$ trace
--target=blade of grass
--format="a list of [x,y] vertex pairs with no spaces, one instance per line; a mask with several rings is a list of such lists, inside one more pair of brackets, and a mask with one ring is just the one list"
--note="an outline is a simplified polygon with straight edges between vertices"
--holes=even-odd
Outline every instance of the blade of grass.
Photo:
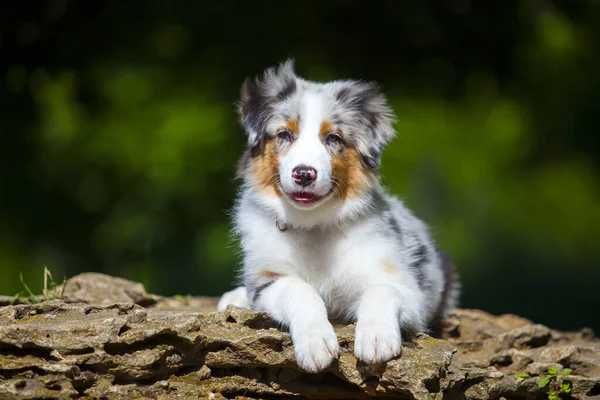
[[38,302],[35,295],[28,286],[25,282],[21,271],[20,274],[20,280],[28,295],[31,303],[38,303]]
[[65,276],[63,278],[61,294],[60,293],[60,298],[61,300],[64,299],[64,294],[67,280]]
[[45,265],[44,269],[43,286],[43,288],[42,293],[44,298],[47,300],[47,268]]
[[[44,266],[44,285],[43,294],[45,299],[48,300],[49,292],[49,287],[52,287],[53,283],[55,285],[51,271],[46,267],[48,266]],[[48,277],[50,281],[50,284],[48,284]]]
[[19,293],[15,294],[11,300],[10,305],[14,305],[19,299],[21,296],[21,292],[17,292]]

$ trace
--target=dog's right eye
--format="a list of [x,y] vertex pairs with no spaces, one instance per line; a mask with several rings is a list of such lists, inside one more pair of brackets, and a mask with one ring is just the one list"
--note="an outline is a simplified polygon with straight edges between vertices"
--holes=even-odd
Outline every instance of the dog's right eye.
[[277,133],[277,137],[282,141],[289,141],[289,142],[293,141],[293,135],[290,131],[286,130],[282,130]]

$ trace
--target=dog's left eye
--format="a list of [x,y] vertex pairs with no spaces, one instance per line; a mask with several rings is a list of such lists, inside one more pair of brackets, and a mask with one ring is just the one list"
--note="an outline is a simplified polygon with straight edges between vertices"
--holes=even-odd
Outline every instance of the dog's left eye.
[[287,130],[282,130],[277,133],[277,136],[280,140],[285,141],[293,141],[293,136],[291,132]]
[[340,134],[334,132],[330,133],[326,136],[326,143],[329,145],[342,145],[345,143],[344,140]]

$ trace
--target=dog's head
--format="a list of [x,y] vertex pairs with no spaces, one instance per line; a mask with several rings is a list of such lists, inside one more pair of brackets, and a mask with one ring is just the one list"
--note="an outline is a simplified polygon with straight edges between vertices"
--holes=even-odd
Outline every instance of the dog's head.
[[319,83],[308,81],[296,76],[290,60],[275,68],[267,69],[262,77],[256,80],[247,80],[242,87],[239,109],[242,124],[248,136],[249,150],[240,165],[240,174],[244,179],[266,195],[283,198],[296,209],[305,210],[315,209],[333,198],[343,201],[360,196],[377,181],[377,170],[383,149],[394,135],[392,123],[393,113],[375,84],[347,80]]

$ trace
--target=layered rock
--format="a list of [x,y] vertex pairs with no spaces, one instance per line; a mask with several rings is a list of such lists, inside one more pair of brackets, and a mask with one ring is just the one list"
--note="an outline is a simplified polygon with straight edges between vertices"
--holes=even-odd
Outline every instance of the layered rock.
[[[538,389],[537,378],[552,366],[574,369],[569,379],[573,384],[573,398],[600,398],[600,340],[588,329],[573,333],[558,332],[516,316],[508,315],[497,317],[475,310],[457,310],[446,320],[442,339],[435,339],[424,334],[404,343],[402,356],[384,365],[364,365],[353,356],[354,325],[337,326],[336,331],[342,350],[342,356],[321,374],[307,374],[297,367],[289,334],[278,329],[266,314],[233,307],[223,312],[214,312],[217,299],[187,297],[174,299],[147,294],[141,284],[97,274],[84,274],[67,281],[63,301],[56,300],[32,305],[25,304],[0,307],[0,399],[95,398],[241,398],[252,399],[269,398],[354,399],[376,397],[416,399],[467,399],[510,398],[533,399],[544,398],[544,389]],[[532,378],[516,378],[514,374],[527,372]]]

